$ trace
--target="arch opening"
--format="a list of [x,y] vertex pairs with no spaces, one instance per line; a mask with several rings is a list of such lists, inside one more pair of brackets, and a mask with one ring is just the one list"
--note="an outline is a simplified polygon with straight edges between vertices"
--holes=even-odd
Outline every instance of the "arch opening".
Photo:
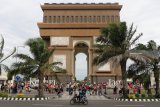
[[81,80],[79,81],[83,80],[87,80],[88,78],[88,73],[89,69],[88,64],[88,45],[86,43],[82,42],[81,43],[77,43],[74,48],[75,48],[75,54],[74,52],[75,62],[75,73],[74,71],[75,80]]
[[75,64],[75,76],[76,80],[84,80],[87,76],[87,55],[83,53],[79,53],[74,57],[76,57]]

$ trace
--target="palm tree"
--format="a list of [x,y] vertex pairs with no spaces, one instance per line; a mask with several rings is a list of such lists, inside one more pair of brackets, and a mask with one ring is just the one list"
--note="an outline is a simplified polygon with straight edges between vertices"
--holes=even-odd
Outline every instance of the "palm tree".
[[150,62],[146,61],[147,62],[135,61],[135,63],[131,64],[128,69],[127,72],[127,76],[128,78],[132,78],[134,82],[137,80],[139,80],[141,84],[142,82],[144,85],[145,90],[148,90],[148,94],[151,94],[151,90],[149,88],[151,82],[150,79],[151,72],[152,66],[151,67]]
[[33,57],[28,56],[30,55],[22,54],[17,54],[13,57],[16,57],[20,59],[22,61],[14,63],[11,68],[12,68],[11,72],[9,72],[13,75],[18,73],[22,74],[27,77],[37,77],[39,81],[38,95],[39,97],[43,97],[44,96],[43,91],[43,79],[46,72],[51,72],[55,74],[54,70],[55,71],[66,71],[59,67],[59,64],[61,64],[61,62],[57,62],[49,63],[49,58],[53,55],[54,49],[48,49],[46,46],[45,42],[40,38],[37,38],[33,39],[29,39],[26,43],[27,47],[28,45],[30,49],[30,51]]
[[9,71],[9,69],[7,65],[3,64],[4,61],[8,58],[15,53],[16,49],[15,47],[14,50],[8,55],[4,57],[3,48],[4,50],[4,39],[1,35],[0,48],[0,76],[2,72],[2,69],[6,70],[4,71]]
[[127,29],[127,26],[125,22],[122,22],[118,24],[109,24],[109,26],[102,29],[101,33],[102,35],[97,38],[97,44],[95,47],[95,52],[97,55],[94,59],[94,64],[98,65],[102,65],[109,61],[110,62],[115,63],[111,65],[120,65],[121,69],[122,78],[123,88],[123,97],[127,97],[127,92],[126,90],[127,86],[126,77],[127,79],[126,65],[128,58],[140,60],[146,61],[143,59],[147,58],[145,55],[138,53],[131,49],[131,46],[135,45],[136,41],[142,36],[142,33],[141,33],[137,36],[134,38],[133,38],[137,30],[133,28],[133,23],[129,29]]
[[[156,90],[156,95],[157,97],[160,96],[159,93],[160,95],[159,90],[159,81],[160,69],[159,65],[160,67],[159,63],[160,65],[160,46],[157,46],[156,42],[152,40],[150,40],[147,45],[139,44],[135,47],[136,50],[140,50],[149,51],[147,52],[151,55],[149,56],[152,56],[152,60],[151,62],[147,62],[147,63],[150,67],[149,68],[150,71],[153,71],[155,79],[156,85],[155,92]],[[145,70],[146,72],[147,67],[142,70]],[[142,66],[144,65],[139,65]]]
[[147,46],[150,51],[150,53],[153,53],[151,54],[155,57],[154,58],[151,63],[153,67],[154,77],[155,77],[156,87],[155,92],[156,90],[156,96],[159,96],[160,98],[159,91],[159,81],[160,69],[159,65],[160,67],[159,63],[160,65],[160,46],[157,46],[156,41],[155,43],[152,39],[151,41],[149,41]]

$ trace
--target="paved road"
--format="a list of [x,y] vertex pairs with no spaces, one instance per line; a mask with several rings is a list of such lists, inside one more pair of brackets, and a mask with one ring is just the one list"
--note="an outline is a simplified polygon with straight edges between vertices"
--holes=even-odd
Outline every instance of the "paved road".
[[96,101],[90,100],[88,105],[84,105],[80,104],[72,105],[69,104],[69,100],[59,100],[61,101],[55,100],[50,100],[48,101],[29,101],[31,102],[25,101],[0,101],[0,107],[78,107],[82,106],[91,107],[98,107],[96,106],[101,107],[159,107],[160,103],[160,102],[120,102],[111,100],[101,101]]
[[[71,94],[70,96],[68,92],[64,92],[62,95],[62,97],[58,98],[58,96],[53,96],[56,98],[53,100],[70,100],[72,97],[73,99],[74,93],[71,97]],[[108,99],[102,95],[103,96],[93,95],[87,95],[89,94],[86,95],[88,100],[110,100]],[[78,92],[77,91],[77,93],[78,93]]]

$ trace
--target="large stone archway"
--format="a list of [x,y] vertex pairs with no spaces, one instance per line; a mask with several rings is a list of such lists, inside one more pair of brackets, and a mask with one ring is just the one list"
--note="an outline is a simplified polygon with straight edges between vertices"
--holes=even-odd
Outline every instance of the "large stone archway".
[[48,46],[48,48],[52,48],[56,47],[54,55],[50,58],[49,62],[51,63],[55,61],[60,61],[64,64],[61,67],[67,70],[66,74],[60,73],[62,72],[57,73],[58,77],[61,78],[61,81],[72,81],[74,80],[75,72],[75,54],[79,52],[83,52],[87,54],[88,68],[88,80],[92,82],[103,82],[108,80],[109,79],[117,79],[122,76],[121,75],[120,71],[120,67],[114,67],[109,63],[104,64],[104,66],[97,66],[93,65],[93,60],[95,56],[94,51],[93,53],[94,48],[95,40],[99,35],[101,35],[100,29],[106,26],[110,23],[117,23],[121,20],[119,14],[122,7],[122,6],[117,3],[95,4],[94,3],[90,4],[70,4],[72,3],[66,4],[51,4],[45,3],[45,4],[41,6],[41,7],[43,11],[43,21],[42,23],[38,23],[38,26],[40,31],[40,35],[46,42]]
[[[80,53],[84,53],[86,55],[87,67],[87,78],[88,76],[90,71],[89,66],[89,60],[88,47],[87,43],[86,43],[82,41],[78,43],[74,46],[74,51],[75,49],[74,54],[74,61],[75,63],[77,59],[76,60],[76,55]],[[75,76],[72,77],[76,77],[75,74],[76,72],[75,66],[76,66],[74,62],[74,69],[73,75]],[[89,79],[88,77],[87,79]],[[74,81],[74,78],[73,79]]]

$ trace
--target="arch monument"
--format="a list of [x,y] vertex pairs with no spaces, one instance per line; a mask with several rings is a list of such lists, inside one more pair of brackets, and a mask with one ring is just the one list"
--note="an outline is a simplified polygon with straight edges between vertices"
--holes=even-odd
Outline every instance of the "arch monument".
[[[40,33],[40,36],[46,41],[48,48],[54,48],[56,47],[54,54],[50,59],[49,62],[60,61],[63,63],[62,68],[66,69],[66,74],[59,72],[57,74],[61,81],[74,81],[75,75],[75,56],[76,54],[81,52],[86,54],[87,58],[87,76],[89,81],[94,82],[103,82],[108,80],[109,79],[117,79],[121,78],[120,67],[113,68],[111,64],[109,63],[108,63],[103,66],[99,66],[93,65],[93,59],[95,55],[93,51],[93,47],[95,43],[95,39],[100,35],[101,35],[100,30],[101,28],[105,27],[110,23],[118,23],[120,20],[120,11],[122,7],[123,6],[116,3],[101,3],[97,4],[93,3],[87,4],[88,3],[80,4],[78,3],[74,4],[70,3],[64,4],[62,3],[58,4],[54,3],[50,4],[48,3],[43,4],[45,5],[41,5],[41,7],[43,11],[43,22],[39,22],[38,25]],[[51,74],[46,76],[48,77],[46,78],[54,78]]]

